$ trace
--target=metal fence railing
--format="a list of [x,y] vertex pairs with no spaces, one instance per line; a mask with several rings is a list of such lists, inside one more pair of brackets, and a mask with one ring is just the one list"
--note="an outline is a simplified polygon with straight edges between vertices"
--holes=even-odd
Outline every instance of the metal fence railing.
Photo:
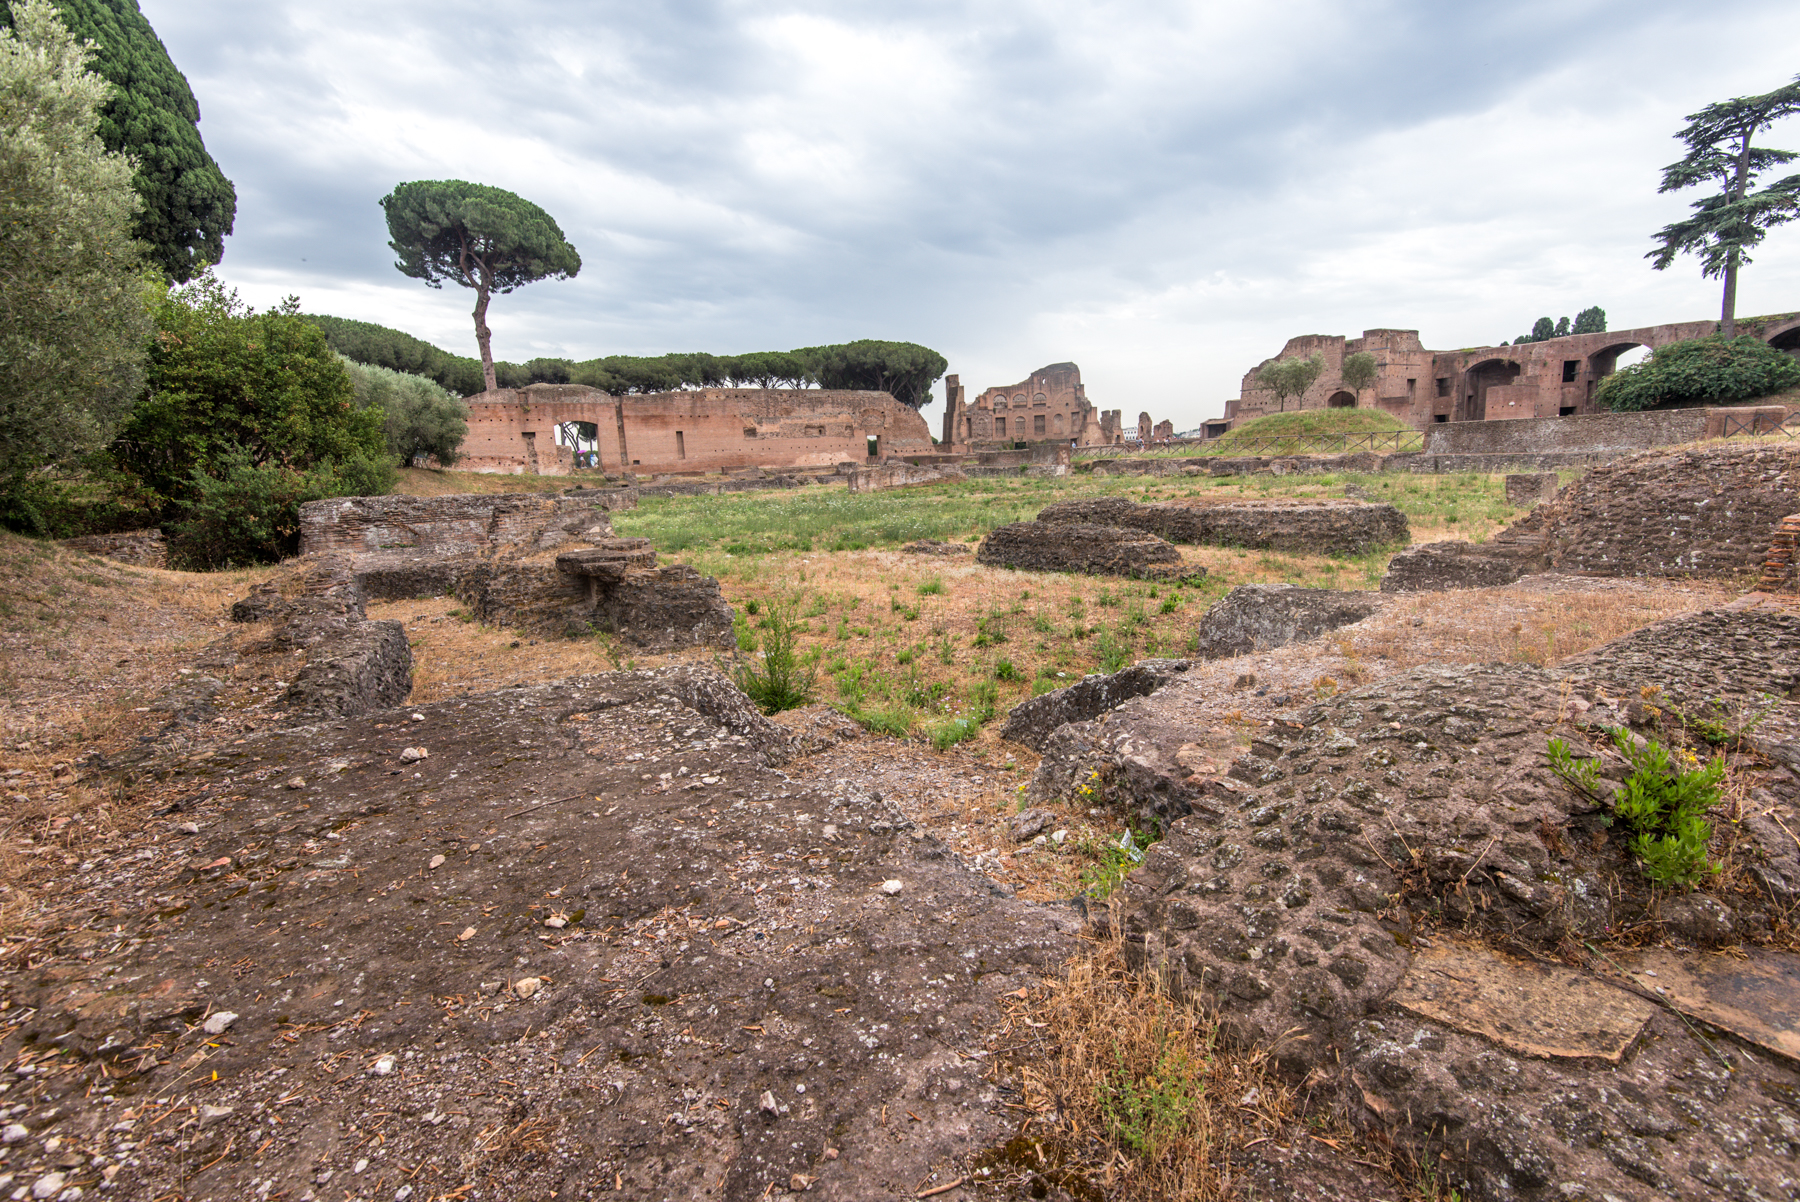
[[1782,423],[1774,423],[1767,414],[1752,413],[1741,415],[1727,413],[1723,415],[1722,436],[1727,437],[1741,436],[1772,437],[1800,440],[1800,410],[1788,415]]

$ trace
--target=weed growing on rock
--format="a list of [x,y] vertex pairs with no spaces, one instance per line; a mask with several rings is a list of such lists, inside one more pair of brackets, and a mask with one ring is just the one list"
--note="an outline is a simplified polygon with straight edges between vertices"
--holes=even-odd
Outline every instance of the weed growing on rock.
[[[1631,773],[1610,800],[1613,819],[1622,822],[1631,834],[1631,849],[1647,876],[1656,884],[1689,889],[1721,869],[1707,854],[1714,828],[1706,815],[1719,801],[1726,764],[1721,756],[1702,767],[1689,749],[1670,749],[1651,739],[1639,747],[1628,730],[1620,728],[1611,732],[1612,742],[1631,767]],[[1573,788],[1606,802],[1599,786],[1599,760],[1576,759],[1564,739],[1551,738],[1547,753],[1552,771]]]

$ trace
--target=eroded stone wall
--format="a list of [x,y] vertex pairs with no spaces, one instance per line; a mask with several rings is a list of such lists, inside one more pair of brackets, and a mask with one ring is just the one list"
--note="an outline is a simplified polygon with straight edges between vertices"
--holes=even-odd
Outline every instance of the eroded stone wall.
[[638,494],[632,489],[584,490],[572,495],[554,496],[525,493],[495,494],[458,494],[429,497],[399,495],[335,498],[307,503],[300,508],[302,555],[339,551],[357,554],[396,553],[455,555],[484,551],[501,546],[554,547],[597,525],[610,525],[609,512],[635,508]]

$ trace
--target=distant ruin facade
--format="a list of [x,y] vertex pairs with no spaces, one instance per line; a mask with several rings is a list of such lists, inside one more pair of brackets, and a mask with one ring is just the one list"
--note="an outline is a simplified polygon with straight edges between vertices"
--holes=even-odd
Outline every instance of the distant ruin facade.
[[478,472],[518,474],[564,474],[581,465],[616,474],[705,473],[752,467],[829,467],[846,462],[865,464],[891,456],[931,453],[934,445],[923,417],[885,392],[806,389],[706,389],[619,397],[582,385],[535,384],[522,389],[494,389],[469,398],[468,432],[457,467]]
[[1019,442],[1062,440],[1081,446],[1111,445],[1123,441],[1121,410],[1101,412],[1088,401],[1077,364],[1066,362],[1042,367],[1017,384],[989,388],[969,400],[958,375],[947,376],[942,442],[945,448],[987,449]]
[[[1291,338],[1276,358],[1322,356],[1325,370],[1302,397],[1285,401],[1285,409],[1378,408],[1421,430],[1437,423],[1560,417],[1601,412],[1593,398],[1598,383],[1616,370],[1620,355],[1639,347],[1655,348],[1717,332],[1717,321],[1705,320],[1568,336],[1518,345],[1435,351],[1423,347],[1417,330],[1371,329],[1355,340],[1339,336],[1308,335]],[[1232,425],[1284,409],[1257,377],[1272,360],[1266,360],[1244,375],[1239,398],[1226,401],[1225,419]],[[1752,334],[1792,353],[1800,353],[1800,316],[1740,320],[1738,332]],[[1364,350],[1374,355],[1379,373],[1375,384],[1358,395],[1342,383],[1344,358]]]

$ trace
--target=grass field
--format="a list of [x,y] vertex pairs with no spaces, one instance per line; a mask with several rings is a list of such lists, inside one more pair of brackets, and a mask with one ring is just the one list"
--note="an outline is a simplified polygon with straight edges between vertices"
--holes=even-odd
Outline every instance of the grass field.
[[1348,492],[1390,501],[1408,515],[1415,542],[1444,538],[1482,539],[1514,517],[1498,476],[1325,475],[1297,477],[989,479],[860,495],[832,487],[695,497],[645,498],[638,509],[614,515],[619,534],[651,538],[665,561],[684,562],[717,579],[740,616],[739,645],[747,657],[765,647],[771,611],[792,612],[801,661],[814,673],[819,694],[880,731],[925,733],[941,743],[973,736],[985,720],[1025,697],[1070,683],[1088,672],[1116,670],[1140,658],[1184,654],[1200,612],[1233,586],[1250,582],[1281,582],[1345,589],[1376,588],[1392,552],[1352,556],[1315,556],[1214,547],[1182,547],[1183,558],[1207,570],[1203,581],[1185,586],[1072,575],[1024,573],[981,567],[969,556],[939,557],[900,553],[907,541],[928,537],[973,546],[994,526],[1033,517],[1048,502],[1112,494],[1148,502],[1194,498],[1345,497]]

